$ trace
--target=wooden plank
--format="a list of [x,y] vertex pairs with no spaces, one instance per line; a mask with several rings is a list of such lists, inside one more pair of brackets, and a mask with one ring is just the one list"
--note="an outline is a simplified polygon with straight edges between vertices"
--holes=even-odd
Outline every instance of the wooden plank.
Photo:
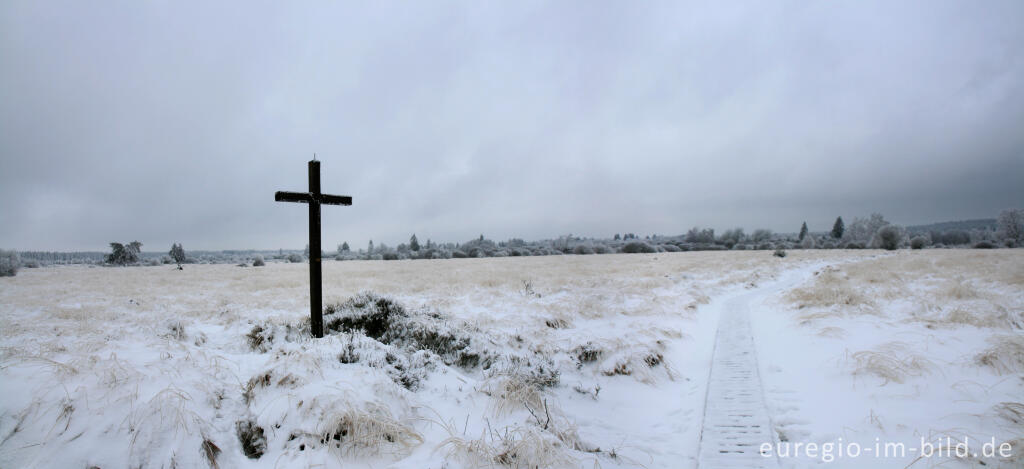
[[342,196],[326,194],[321,194],[319,198],[320,203],[327,205],[339,205],[348,206],[352,205],[352,197],[348,196]]
[[312,193],[304,192],[277,191],[275,194],[275,201],[293,202],[302,203],[310,203],[313,199]]

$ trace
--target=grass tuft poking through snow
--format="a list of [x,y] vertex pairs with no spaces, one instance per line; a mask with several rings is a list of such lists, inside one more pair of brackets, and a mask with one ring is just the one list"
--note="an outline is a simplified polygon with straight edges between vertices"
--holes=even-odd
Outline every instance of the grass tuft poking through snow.
[[891,342],[881,345],[874,350],[857,352],[850,355],[854,362],[854,375],[871,375],[883,379],[883,385],[890,382],[903,383],[907,378],[923,376],[936,368],[934,364],[925,358],[908,350],[907,344]]
[[975,356],[975,362],[980,365],[989,367],[999,374],[1011,374],[1024,372],[1024,336],[1018,335],[997,335],[989,339],[990,347]]

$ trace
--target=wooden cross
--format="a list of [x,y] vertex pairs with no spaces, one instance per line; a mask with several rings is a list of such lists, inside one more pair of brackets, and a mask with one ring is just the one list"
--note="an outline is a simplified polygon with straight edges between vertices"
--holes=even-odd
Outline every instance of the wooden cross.
[[352,198],[348,196],[339,196],[320,193],[320,162],[314,159],[308,162],[308,176],[309,192],[296,192],[276,191],[275,196],[275,201],[305,203],[309,204],[309,248],[310,282],[311,332],[314,337],[319,338],[323,337],[322,304],[321,238],[320,205],[341,205],[348,206],[352,204]]

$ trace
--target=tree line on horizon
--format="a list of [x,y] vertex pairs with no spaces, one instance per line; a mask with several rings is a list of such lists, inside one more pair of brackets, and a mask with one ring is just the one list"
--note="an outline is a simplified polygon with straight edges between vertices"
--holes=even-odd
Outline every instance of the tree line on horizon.
[[[849,249],[912,249],[968,247],[979,248],[1024,247],[1024,210],[1009,209],[1001,212],[993,224],[967,227],[970,222],[951,222],[907,228],[891,223],[877,212],[848,224],[839,215],[828,232],[810,232],[805,221],[796,234],[779,234],[766,229],[757,229],[749,233],[742,228],[729,229],[717,234],[713,228],[693,227],[685,233],[673,236],[649,235],[641,237],[634,233],[617,233],[609,238],[589,238],[567,235],[553,239],[527,241],[517,238],[496,242],[483,236],[461,243],[437,243],[429,239],[421,243],[414,233],[407,242],[393,247],[370,240],[365,249],[353,250],[347,242],[340,244],[334,252],[321,252],[321,258],[341,260],[379,260],[434,259],[628,253],[645,253],[724,250]],[[13,276],[20,267],[30,268],[53,264],[143,265],[178,264],[211,263],[234,263],[240,266],[263,265],[266,260],[298,263],[309,259],[309,246],[301,253],[289,250],[265,251],[245,250],[201,251],[195,256],[187,255],[181,243],[173,243],[167,254],[143,253],[141,241],[126,243],[111,242],[109,253],[91,252],[72,253],[0,250],[0,276]]]

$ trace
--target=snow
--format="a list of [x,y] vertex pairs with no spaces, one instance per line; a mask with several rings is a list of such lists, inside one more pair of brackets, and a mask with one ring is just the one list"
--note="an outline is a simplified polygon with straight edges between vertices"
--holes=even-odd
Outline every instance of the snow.
[[[720,315],[740,301],[749,308],[767,410],[778,438],[790,441],[914,441],[954,433],[1007,441],[1022,438],[1022,427],[1001,417],[994,405],[1021,402],[1024,370],[979,365],[974,357],[991,346],[992,337],[1020,337],[1022,257],[1019,251],[931,251],[891,254],[874,251],[793,251],[783,260],[763,251],[437,260],[328,262],[324,264],[324,303],[339,303],[365,290],[393,298],[418,326],[465,338],[482,358],[481,366],[461,366],[442,355],[343,331],[312,340],[302,329],[308,317],[308,272],[303,264],[272,264],[261,268],[209,265],[107,268],[68,266],[25,270],[0,281],[0,467],[207,467],[266,467],[289,466],[432,468],[451,467],[696,467],[712,352]],[[886,382],[863,365],[872,351],[907,360],[899,382]],[[913,457],[885,459],[836,459],[828,467],[905,467]],[[778,458],[782,467],[819,467],[822,458]],[[827,301],[806,301],[828,271]],[[828,303],[849,293],[868,299],[862,304]],[[948,321],[957,308],[984,313]],[[258,327],[264,342],[253,348],[250,338]],[[264,453],[254,460],[245,455],[254,445]],[[239,438],[240,428],[264,432]],[[987,458],[994,466],[1016,463]]]

